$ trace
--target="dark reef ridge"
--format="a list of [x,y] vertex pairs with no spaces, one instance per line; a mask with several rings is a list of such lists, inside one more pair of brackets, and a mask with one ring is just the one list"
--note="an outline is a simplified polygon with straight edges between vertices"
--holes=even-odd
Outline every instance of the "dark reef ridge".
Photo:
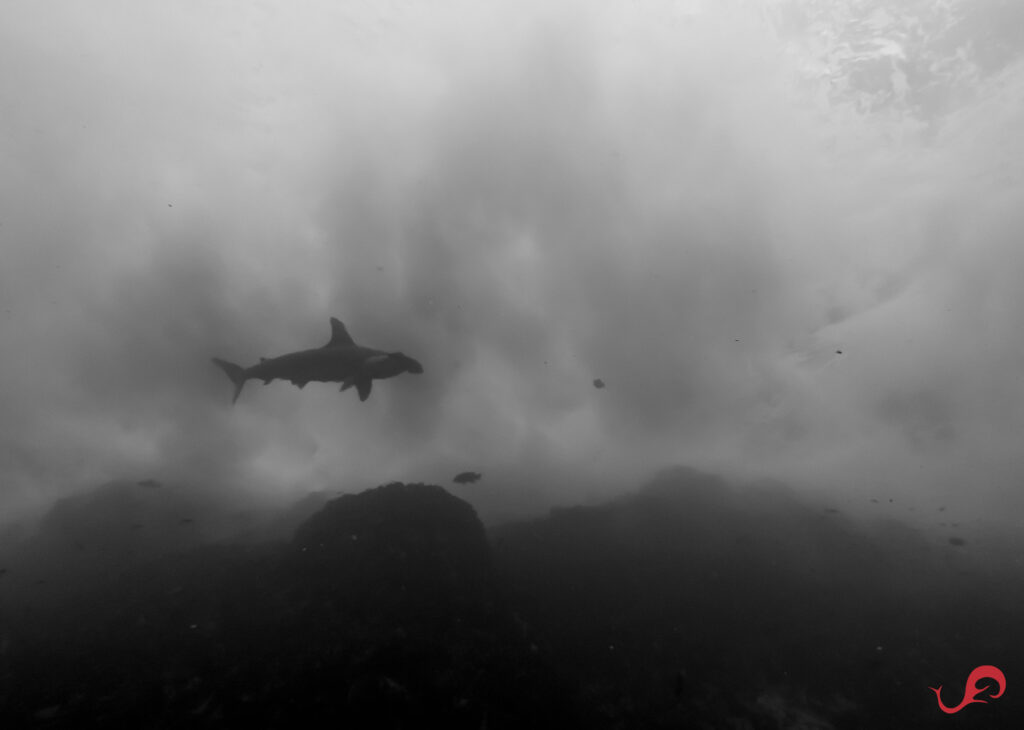
[[395,483],[329,501],[298,527],[292,541],[245,546],[209,545],[126,566],[115,575],[87,585],[35,586],[35,591],[3,604],[3,650],[0,656],[0,721],[4,726],[89,727],[437,727],[462,728],[572,725],[570,702],[508,608],[494,575],[487,536],[472,507],[436,486]]
[[[949,702],[975,665],[994,664],[1011,676],[1024,651],[1017,626],[1023,591],[1011,565],[973,558],[977,540],[958,546],[931,540],[898,522],[866,526],[835,510],[825,511],[778,484],[738,486],[691,469],[674,469],[637,492],[602,504],[555,509],[546,517],[485,529],[470,505],[436,485],[394,483],[332,499],[312,494],[278,515],[279,523],[235,540],[219,539],[211,517],[165,489],[111,488],[57,506],[17,559],[5,560],[0,588],[0,724],[5,727],[149,727],[584,728],[900,728],[930,726],[940,714],[930,686],[946,685]],[[1010,692],[944,721],[1018,727],[1022,702]]]

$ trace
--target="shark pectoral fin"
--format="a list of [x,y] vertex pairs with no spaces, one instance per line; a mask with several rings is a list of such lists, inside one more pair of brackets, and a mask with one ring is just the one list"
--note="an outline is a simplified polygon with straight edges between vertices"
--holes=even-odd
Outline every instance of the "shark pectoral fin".
[[308,381],[296,379],[291,379],[290,382],[301,390],[307,385]]
[[372,379],[366,378],[358,381],[356,385],[358,394],[361,401],[366,401],[371,392],[372,386]]

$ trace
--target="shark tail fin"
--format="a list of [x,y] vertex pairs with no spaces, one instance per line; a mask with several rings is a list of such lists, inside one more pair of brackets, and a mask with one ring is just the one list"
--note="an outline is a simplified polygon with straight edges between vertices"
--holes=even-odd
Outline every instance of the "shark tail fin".
[[220,367],[231,380],[235,387],[232,403],[236,402],[247,379],[244,370],[241,366],[216,358],[212,358],[213,363]]

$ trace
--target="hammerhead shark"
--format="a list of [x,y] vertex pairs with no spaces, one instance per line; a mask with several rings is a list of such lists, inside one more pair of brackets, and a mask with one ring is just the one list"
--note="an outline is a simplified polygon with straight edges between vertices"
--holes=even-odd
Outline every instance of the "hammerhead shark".
[[276,379],[287,380],[301,389],[309,382],[342,382],[341,392],[355,386],[361,401],[366,401],[371,392],[373,380],[393,377],[406,372],[418,374],[423,373],[423,367],[418,361],[399,352],[387,352],[357,345],[341,321],[333,316],[330,320],[332,334],[328,343],[322,347],[288,353],[274,358],[261,358],[259,363],[247,368],[216,358],[212,359],[230,378],[235,387],[232,403],[236,402],[246,381],[250,379],[262,380],[265,385]]

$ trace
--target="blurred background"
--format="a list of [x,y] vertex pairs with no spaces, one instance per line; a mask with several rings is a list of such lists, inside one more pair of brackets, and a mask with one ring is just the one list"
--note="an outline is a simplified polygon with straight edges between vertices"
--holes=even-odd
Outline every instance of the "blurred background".
[[[1020,440],[1024,417],[1022,298],[1024,5],[988,0],[532,3],[276,2],[177,4],[132,0],[93,4],[12,0],[0,8],[0,513],[12,520],[38,515],[58,499],[108,482],[153,480],[238,505],[291,501],[315,490],[358,490],[394,479],[443,482],[492,521],[617,494],[669,465],[684,464],[734,477],[780,479],[853,515],[896,514],[907,522],[948,505],[966,524],[1019,526],[1024,510]],[[422,362],[426,373],[382,382],[365,404],[331,384],[248,386],[236,406],[214,356],[242,364],[327,342],[330,316],[340,317],[360,345],[408,353]],[[477,484],[450,485],[452,475],[469,468],[484,474]]]

